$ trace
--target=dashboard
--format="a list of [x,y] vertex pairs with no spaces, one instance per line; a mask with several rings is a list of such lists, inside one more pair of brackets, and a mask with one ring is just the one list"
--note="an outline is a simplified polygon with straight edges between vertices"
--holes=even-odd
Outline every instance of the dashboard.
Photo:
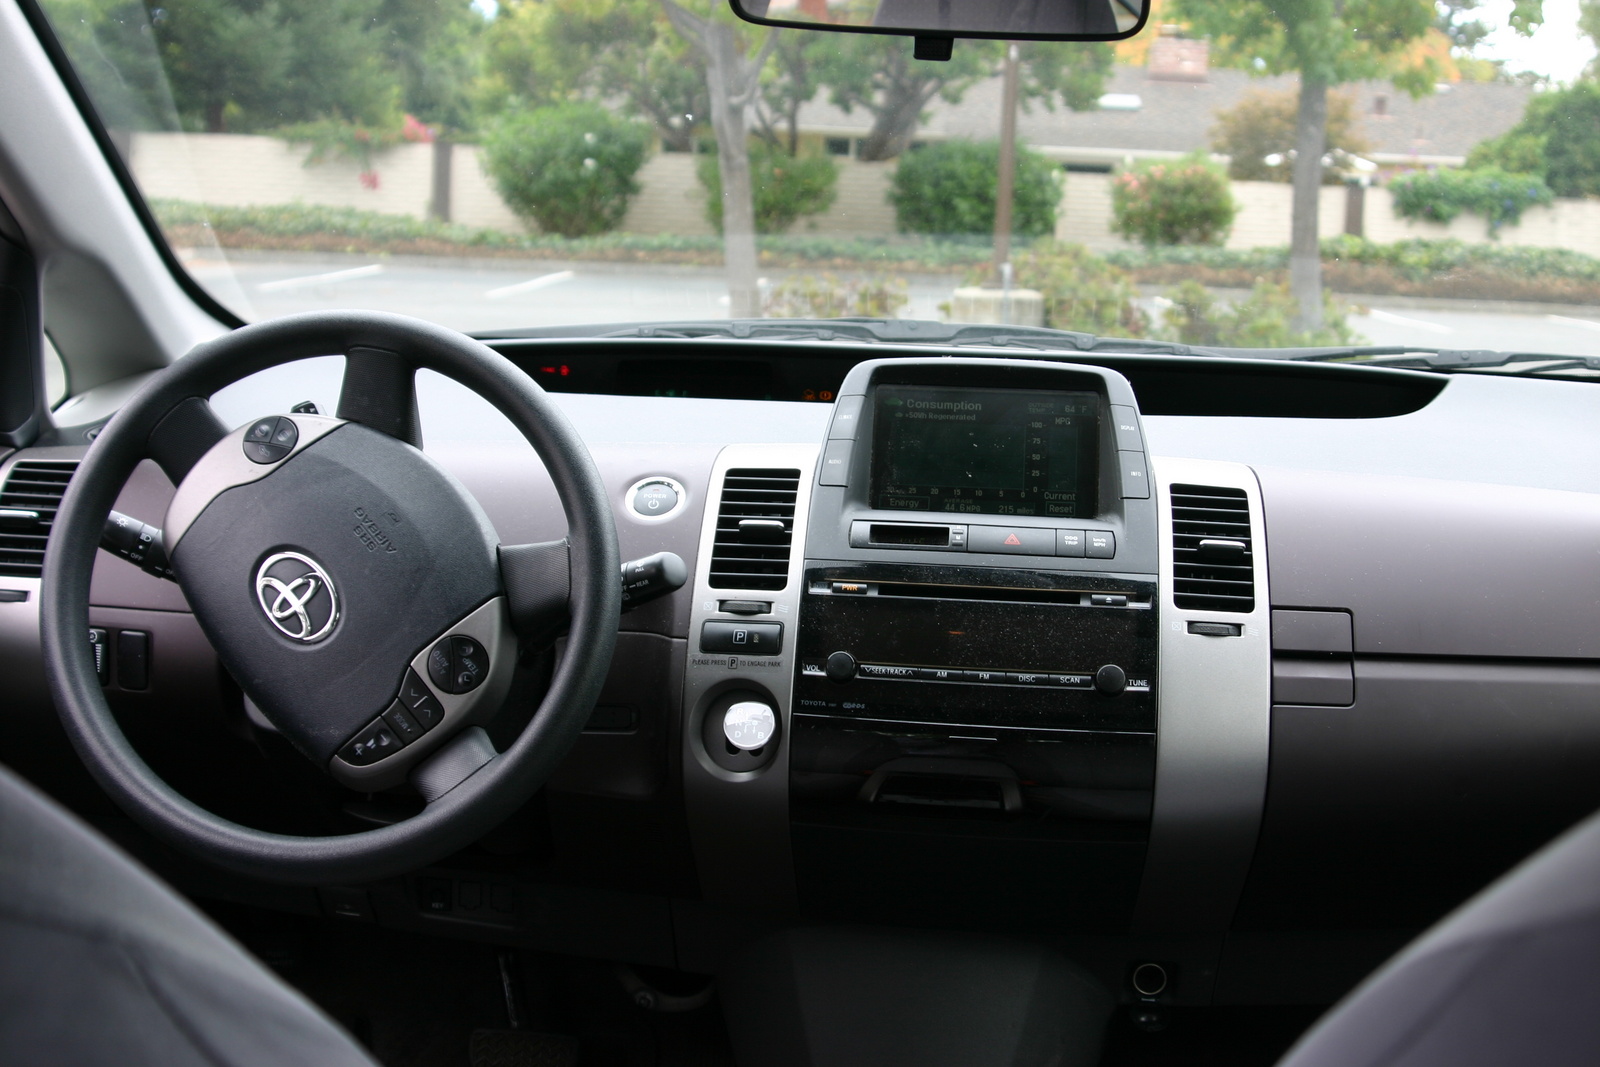
[[[624,560],[675,552],[689,567],[679,592],[625,613],[613,671],[583,738],[530,809],[435,868],[377,885],[288,891],[187,868],[122,826],[64,748],[38,666],[38,581],[25,573],[27,530],[0,526],[0,675],[10,680],[0,758],[66,797],[191,891],[386,924],[704,971],[758,930],[800,921],[849,921],[1027,933],[1063,946],[1130,998],[1180,1003],[1320,1003],[1334,998],[1407,938],[1600,803],[1600,457],[1584,446],[1600,418],[1600,393],[1574,382],[1133,355],[1050,356],[831,342],[519,339],[494,344],[548,388],[588,444],[610,492]],[[102,552],[90,608],[107,693],[136,746],[180,789],[234,818],[331,833],[404,816],[405,799],[305,780],[280,797],[284,747],[217,662],[176,587]],[[505,544],[560,538],[562,513],[530,448],[484,404],[443,378],[419,385],[426,450],[476,494]],[[0,460],[0,510],[58,494],[86,443],[69,433]],[[236,424],[288,411],[338,375],[301,368],[231,386],[214,404]],[[126,487],[116,510],[159,527],[175,490],[150,463]],[[550,657],[520,663],[502,719],[513,729],[535,703]]]

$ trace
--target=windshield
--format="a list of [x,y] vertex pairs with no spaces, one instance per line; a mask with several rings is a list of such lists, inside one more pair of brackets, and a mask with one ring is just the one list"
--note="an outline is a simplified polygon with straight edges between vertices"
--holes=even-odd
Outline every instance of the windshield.
[[[1144,30],[1117,44],[957,41],[949,62],[915,60],[908,37],[768,29],[739,22],[720,0],[40,0],[77,76],[178,261],[224,306],[246,322],[302,310],[348,307],[404,312],[472,332],[678,320],[868,317],[1016,324],[1209,347],[1378,345],[1600,355],[1600,86],[1593,63],[1600,8],[1570,0],[1518,3],[1406,0],[1350,8],[1369,20],[1342,29],[1295,4],[1293,34],[1268,0],[1157,0]],[[791,0],[804,17],[828,22],[873,0]],[[1106,0],[1127,30],[1134,23],[1121,4]]]

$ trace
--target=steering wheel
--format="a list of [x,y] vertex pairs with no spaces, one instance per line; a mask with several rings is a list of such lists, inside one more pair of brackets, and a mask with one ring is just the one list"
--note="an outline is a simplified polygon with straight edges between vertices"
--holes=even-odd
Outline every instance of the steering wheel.
[[[96,779],[135,820],[181,849],[241,874],[310,885],[372,880],[425,866],[487,832],[532,796],[581,732],[610,665],[620,613],[619,549],[606,489],[581,439],[540,388],[506,359],[462,334],[409,317],[369,312],[316,312],[247,326],[199,346],[146,383],[98,435],[68,486],[50,536],[42,581],[41,632],[46,672],[68,735]],[[86,635],[91,574],[108,514],[129,474],[147,454],[160,464],[177,487],[162,529],[171,569],[221,661],[268,719],[298,751],[346,786],[369,792],[409,782],[427,802],[419,814],[392,825],[342,836],[300,837],[259,831],[221,818],[180,796],[137,755],[117,725],[101,690]],[[505,547],[469,491],[422,452],[413,377],[420,367],[438,371],[470,387],[504,413],[538,452],[559,494],[570,532],[565,542]],[[293,360],[343,352],[346,366],[337,416],[271,414],[229,433],[205,398],[247,375]],[[520,644],[545,643],[566,624],[570,638],[541,705],[514,744],[497,753],[482,726],[506,700]]]

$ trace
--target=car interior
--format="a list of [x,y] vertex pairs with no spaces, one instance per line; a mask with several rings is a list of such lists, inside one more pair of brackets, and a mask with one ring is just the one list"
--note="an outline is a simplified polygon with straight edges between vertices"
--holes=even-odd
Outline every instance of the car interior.
[[15,1064],[1369,1065],[1595,1063],[1600,1042],[1600,737],[1600,402],[1593,354],[1538,376],[1487,372],[1462,352],[1355,361],[910,320],[617,322],[471,335],[415,317],[353,308],[239,322],[175,258],[37,5],[0,2],[0,734],[0,1061]]

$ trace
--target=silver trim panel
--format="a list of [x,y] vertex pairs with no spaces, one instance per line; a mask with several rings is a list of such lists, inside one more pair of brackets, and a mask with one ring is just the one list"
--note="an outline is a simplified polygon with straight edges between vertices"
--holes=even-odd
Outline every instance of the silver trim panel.
[[299,431],[297,443],[283,460],[269,464],[258,464],[245,456],[242,446],[244,435],[257,419],[238,428],[216,443],[200,460],[179,485],[169,505],[163,525],[163,539],[170,560],[180,540],[198,517],[215,498],[227,490],[262,479],[313,443],[345,424],[345,420],[306,414],[296,414],[290,417]]
[[[1253,855],[1265,799],[1269,753],[1271,662],[1267,550],[1260,489],[1252,469],[1237,463],[1161,458],[1150,461],[1157,494],[1163,632],[1160,644],[1156,788],[1145,869],[1131,927],[1138,933],[1220,933],[1228,928]],[[1182,609],[1173,602],[1171,486],[1174,482],[1243,489],[1247,498],[1253,535],[1254,611],[1243,613]],[[1189,621],[1242,623],[1242,636],[1222,639],[1188,632]]]
[[[732,445],[718,455],[709,478],[693,588],[684,689],[683,767],[685,803],[702,891],[707,902],[778,908],[793,905],[796,896],[788,810],[790,724],[805,540],[819,447],[812,445]],[[787,583],[782,591],[710,588],[708,576],[726,472],[736,468],[782,468],[800,471]],[[777,749],[770,762],[754,772],[731,772],[714,764],[702,740],[705,711],[716,697],[735,690],[747,690],[768,697],[779,718]],[[720,612],[720,600],[748,599],[772,602],[772,615],[757,618],[784,624],[783,652],[776,656],[742,657],[699,652],[699,634],[705,621],[754,622],[754,618]]]

